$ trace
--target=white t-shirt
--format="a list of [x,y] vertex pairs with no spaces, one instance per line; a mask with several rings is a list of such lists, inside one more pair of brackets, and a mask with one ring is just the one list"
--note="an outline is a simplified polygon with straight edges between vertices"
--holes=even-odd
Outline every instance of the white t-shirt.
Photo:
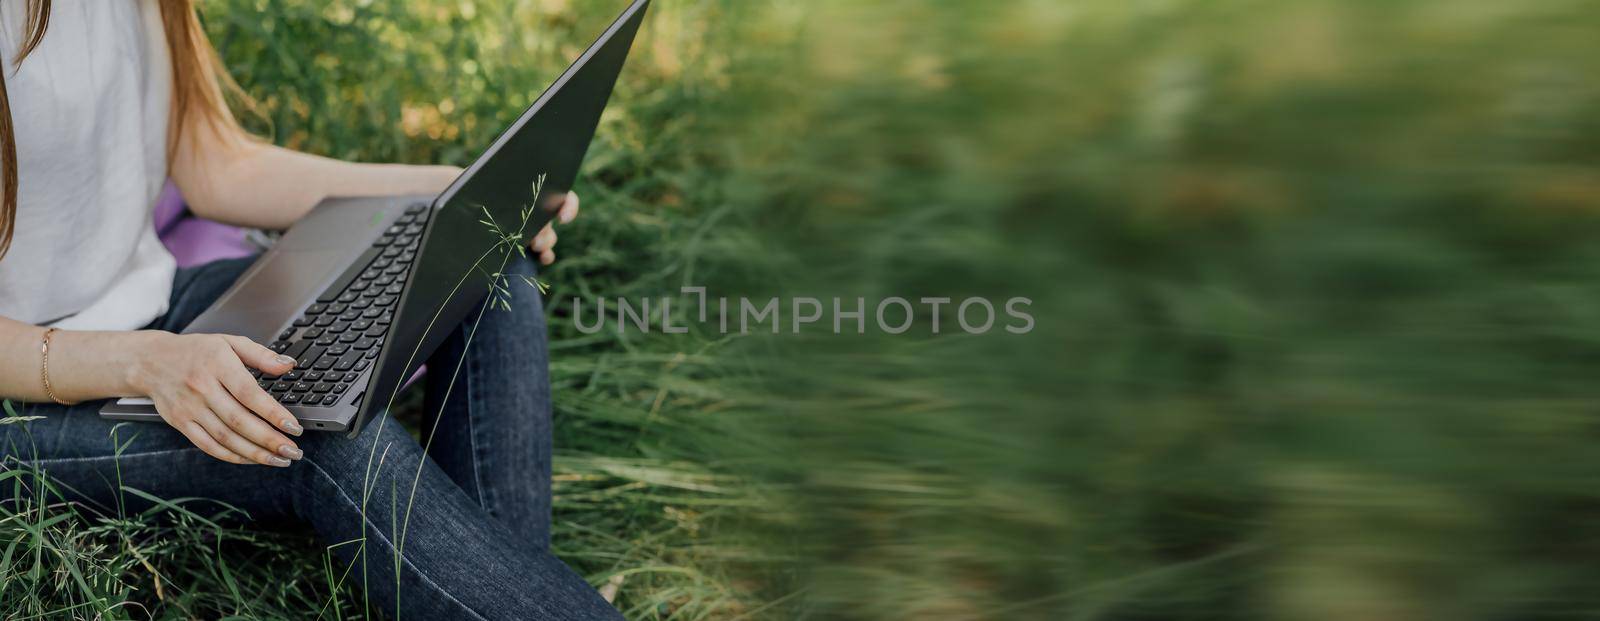
[[175,269],[175,260],[157,238],[152,221],[154,204],[167,176],[165,157],[172,72],[156,0],[56,0],[42,42],[18,68],[12,64],[21,43],[25,2],[0,1],[0,50],[13,117],[18,155],[19,199],[12,246],[0,262],[0,317],[73,329],[122,330],[140,328],[166,312]]

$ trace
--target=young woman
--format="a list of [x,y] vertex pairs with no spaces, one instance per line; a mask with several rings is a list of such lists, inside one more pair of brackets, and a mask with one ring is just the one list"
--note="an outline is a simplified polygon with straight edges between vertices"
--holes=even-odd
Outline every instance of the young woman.
[[[459,172],[453,168],[344,163],[278,148],[247,137],[224,104],[223,86],[230,85],[187,0],[8,0],[0,3],[0,356],[0,395],[25,402],[22,414],[44,418],[0,430],[1,467],[35,464],[88,507],[117,507],[120,484],[166,498],[203,496],[243,508],[257,522],[306,524],[334,546],[374,605],[416,618],[594,618],[618,615],[587,583],[548,553],[550,510],[550,407],[542,309],[535,291],[514,295],[512,311],[485,312],[477,325],[462,325],[428,364],[435,369],[460,369],[452,391],[443,390],[451,374],[429,374],[424,426],[439,424],[429,453],[387,416],[371,422],[358,437],[302,431],[295,419],[252,381],[246,367],[281,375],[297,363],[236,335],[176,335],[234,281],[250,261],[236,259],[178,271],[153,230],[151,208],[166,179],[174,179],[195,214],[249,228],[286,229],[326,196],[439,192]],[[116,430],[96,414],[106,398],[142,395],[153,399],[167,425],[126,425]],[[553,261],[554,232],[546,228],[530,244],[542,263]],[[569,194],[557,221],[571,221],[579,205]],[[531,274],[533,261],[523,260],[515,269]],[[477,329],[469,349],[465,333]]]

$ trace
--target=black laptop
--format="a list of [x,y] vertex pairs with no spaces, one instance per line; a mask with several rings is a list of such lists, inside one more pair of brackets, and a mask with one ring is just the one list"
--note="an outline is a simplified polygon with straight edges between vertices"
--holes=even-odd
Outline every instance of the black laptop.
[[[322,202],[283,236],[226,292],[184,331],[244,335],[298,360],[297,369],[277,378],[252,370],[262,387],[298,418],[306,429],[357,432],[373,411],[387,407],[403,385],[464,318],[489,294],[497,268],[551,219],[550,205],[561,200],[571,187],[650,0],[635,0],[607,29],[451,186],[438,196],[336,198]],[[100,415],[113,419],[160,420],[150,399],[125,397],[103,407]]]

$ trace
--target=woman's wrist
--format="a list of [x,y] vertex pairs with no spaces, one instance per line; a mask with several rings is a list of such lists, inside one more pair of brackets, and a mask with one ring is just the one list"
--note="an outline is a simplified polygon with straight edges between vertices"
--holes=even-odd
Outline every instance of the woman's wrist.
[[177,337],[174,333],[158,330],[142,330],[114,334],[117,363],[114,374],[114,384],[117,396],[150,396],[150,387],[148,381],[153,375],[149,366],[151,353],[163,340]]
[[56,396],[69,403],[111,397],[146,395],[142,379],[147,376],[142,367],[143,355],[163,337],[172,337],[171,333],[151,330],[126,332],[82,331],[61,330],[52,335],[49,364],[50,384]]

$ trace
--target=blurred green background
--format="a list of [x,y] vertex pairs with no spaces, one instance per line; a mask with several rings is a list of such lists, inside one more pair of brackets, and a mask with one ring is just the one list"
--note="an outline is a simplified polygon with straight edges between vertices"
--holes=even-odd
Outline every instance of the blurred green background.
[[[549,281],[557,420],[556,551],[635,618],[1048,619],[1222,618],[1385,619],[1584,617],[1600,615],[1600,387],[1600,8],[1600,2],[1449,0],[995,0],[991,1],[657,0],[605,117],[579,185],[585,215],[565,230]],[[206,24],[234,76],[264,107],[251,126],[281,144],[339,158],[465,164],[625,5],[621,0],[205,0]],[[935,335],[925,306],[912,333],[833,334],[827,328],[739,335],[693,324],[690,334],[580,333],[571,326],[571,298],[673,296],[682,285],[708,285],[713,296],[1032,298],[1033,332],[964,334],[948,306]],[[184,589],[155,599],[136,570],[121,593],[167,616],[361,614],[358,597],[324,584],[321,550],[301,537],[228,530],[224,545],[152,529],[175,542],[148,555]]]

